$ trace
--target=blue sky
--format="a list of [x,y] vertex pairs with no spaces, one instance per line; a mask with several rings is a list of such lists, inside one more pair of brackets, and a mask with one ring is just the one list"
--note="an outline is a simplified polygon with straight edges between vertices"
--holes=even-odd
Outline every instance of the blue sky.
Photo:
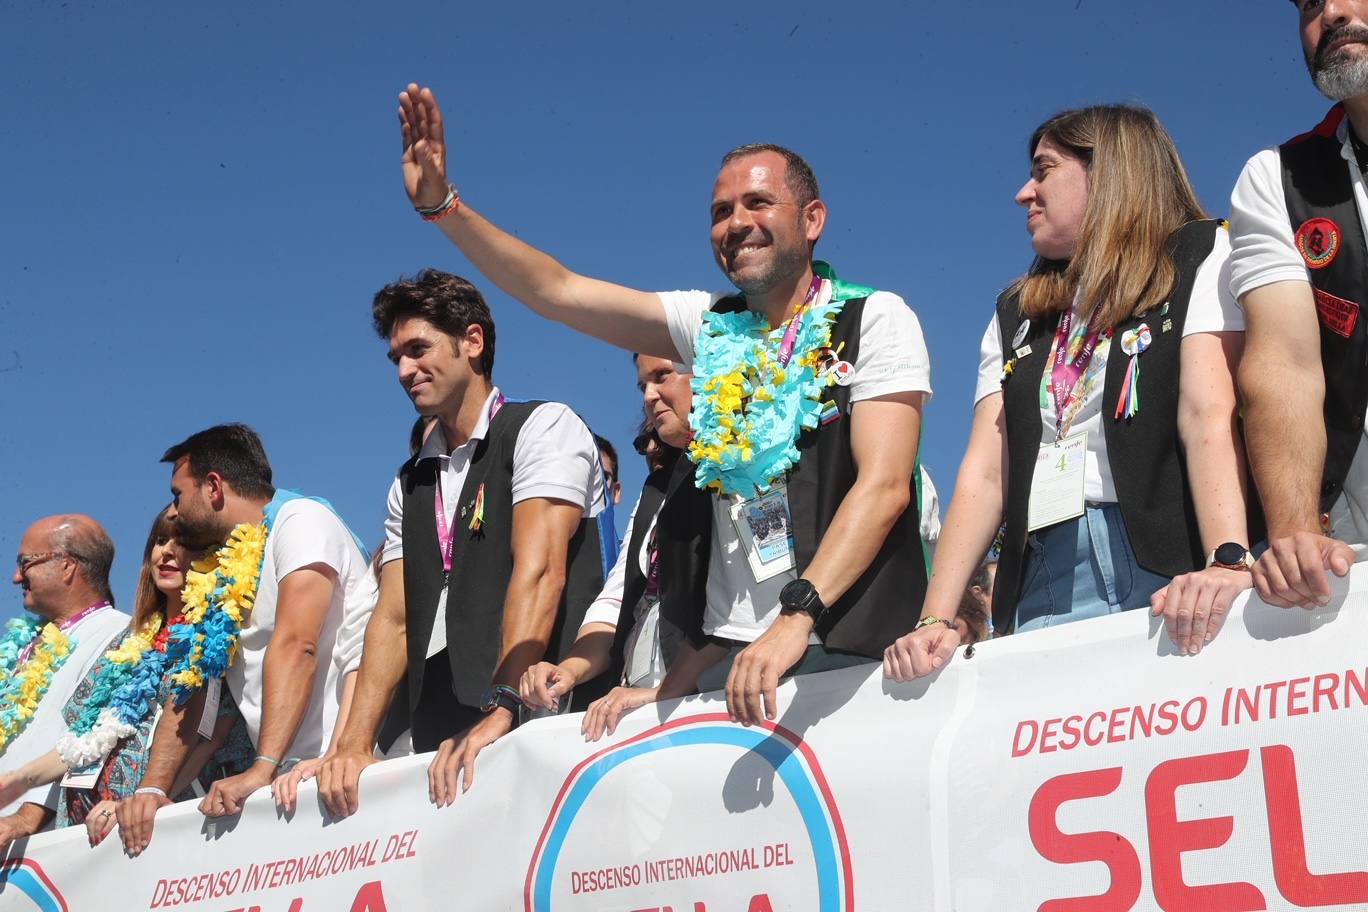
[[[1224,216],[1231,186],[1248,155],[1315,124],[1328,105],[1309,84],[1297,45],[1295,12],[1286,0],[993,0],[965,3],[452,4],[98,4],[88,0],[12,0],[0,7],[6,91],[0,94],[0,402],[5,418],[0,457],[0,553],[12,554],[31,519],[58,511],[89,512],[116,538],[115,593],[129,601],[149,520],[168,497],[164,447],[211,423],[243,419],[262,432],[279,483],[330,498],[365,541],[379,541],[387,482],[403,458],[413,413],[368,322],[370,296],[385,282],[428,265],[471,274],[462,256],[409,209],[400,184],[396,94],[410,80],[433,86],[446,112],[451,172],[467,201],[491,219],[584,273],[648,289],[725,287],[707,246],[708,195],[720,154],[742,142],[775,141],[799,150],[815,167],[831,216],[819,250],[845,278],[900,293],[919,314],[931,349],[935,398],[926,411],[924,458],[947,499],[968,432],[978,343],[997,292],[1030,263],[1028,239],[1012,196],[1027,174],[1025,142],[1036,124],[1061,108],[1104,100],[1148,104],[1172,131],[1206,207]],[[511,396],[562,398],[626,451],[640,410],[628,356],[538,319],[472,274],[488,294],[498,324],[497,380]],[[632,497],[644,472],[629,451],[622,475]],[[18,591],[0,594],[0,618],[19,610]]]

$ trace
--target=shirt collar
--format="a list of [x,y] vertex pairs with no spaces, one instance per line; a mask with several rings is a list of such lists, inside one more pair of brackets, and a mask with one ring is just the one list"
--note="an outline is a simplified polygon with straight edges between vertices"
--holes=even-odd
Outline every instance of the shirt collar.
[[[425,440],[418,454],[418,460],[442,457],[449,457],[451,449],[448,444],[440,421]],[[484,439],[487,435],[492,404],[501,393],[496,385],[483,404],[476,424],[467,443],[474,443]]]

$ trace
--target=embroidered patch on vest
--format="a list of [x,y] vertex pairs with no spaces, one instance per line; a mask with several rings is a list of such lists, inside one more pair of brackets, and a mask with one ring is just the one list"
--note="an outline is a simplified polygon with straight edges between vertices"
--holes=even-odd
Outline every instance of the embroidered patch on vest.
[[1336,296],[1317,288],[1314,292],[1317,311],[1320,319],[1328,329],[1345,338],[1350,338],[1357,323],[1360,308],[1356,303]]
[[1309,268],[1320,269],[1327,267],[1337,257],[1341,244],[1341,232],[1335,222],[1326,218],[1312,218],[1303,223],[1295,232],[1295,245]]

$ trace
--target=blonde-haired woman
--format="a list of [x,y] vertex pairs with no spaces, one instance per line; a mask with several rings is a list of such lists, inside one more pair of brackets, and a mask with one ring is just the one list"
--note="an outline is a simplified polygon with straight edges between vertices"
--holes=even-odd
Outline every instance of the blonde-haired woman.
[[920,625],[885,652],[885,673],[902,681],[943,666],[960,642],[952,624],[960,596],[1002,524],[1004,530],[992,610],[998,632],[1020,632],[1151,605],[1181,652],[1195,653],[1216,634],[1234,596],[1250,586],[1244,454],[1238,432],[1234,371],[1243,343],[1243,319],[1228,289],[1229,240],[1223,223],[1205,218],[1170,138],[1150,110],[1110,104],[1059,113],[1038,127],[1030,140],[1030,178],[1017,194],[1036,256],[1030,270],[1002,295],[983,340],[973,428],[939,543]]

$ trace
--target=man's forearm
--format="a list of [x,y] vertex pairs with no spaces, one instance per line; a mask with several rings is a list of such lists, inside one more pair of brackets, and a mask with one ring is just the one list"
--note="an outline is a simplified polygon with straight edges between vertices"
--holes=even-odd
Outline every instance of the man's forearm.
[[437,223],[443,233],[483,275],[505,292],[542,316],[560,322],[572,322],[573,316],[563,304],[564,288],[572,273],[555,259],[505,232],[463,204],[457,212]]
[[501,652],[492,683],[517,688],[523,671],[545,658],[565,581],[564,569],[549,562],[539,567],[519,568],[516,558],[506,597],[501,632]]
[[841,598],[869,568],[896,522],[909,506],[912,499],[909,479],[858,480],[847,493],[821,540],[813,559],[802,575],[816,587],[824,603],[829,606]]
[[263,688],[261,721],[257,744],[259,754],[280,761],[285,760],[310,701],[317,662],[316,646],[313,642],[291,637],[270,643],[263,662]]
[[674,661],[670,664],[657,692],[657,699],[663,701],[689,695],[696,692],[698,679],[703,672],[715,665],[725,657],[727,649],[720,645],[709,642],[699,648],[686,641],[681,648]]
[[199,741],[198,724],[204,710],[205,694],[202,687],[184,705],[177,707],[172,699],[167,702],[155,729],[146,767],[141,780],[141,786],[159,788],[171,796],[178,776]]
[[38,833],[54,819],[55,811],[40,804],[32,802],[24,802],[11,817],[19,825],[25,835],[32,835]]
[[1251,468],[1267,521],[1270,539],[1300,531],[1319,532],[1319,495],[1326,451],[1326,436],[1323,417],[1324,381],[1318,364],[1309,369],[1277,359],[1266,358],[1247,350],[1238,374],[1244,401],[1245,436]]

